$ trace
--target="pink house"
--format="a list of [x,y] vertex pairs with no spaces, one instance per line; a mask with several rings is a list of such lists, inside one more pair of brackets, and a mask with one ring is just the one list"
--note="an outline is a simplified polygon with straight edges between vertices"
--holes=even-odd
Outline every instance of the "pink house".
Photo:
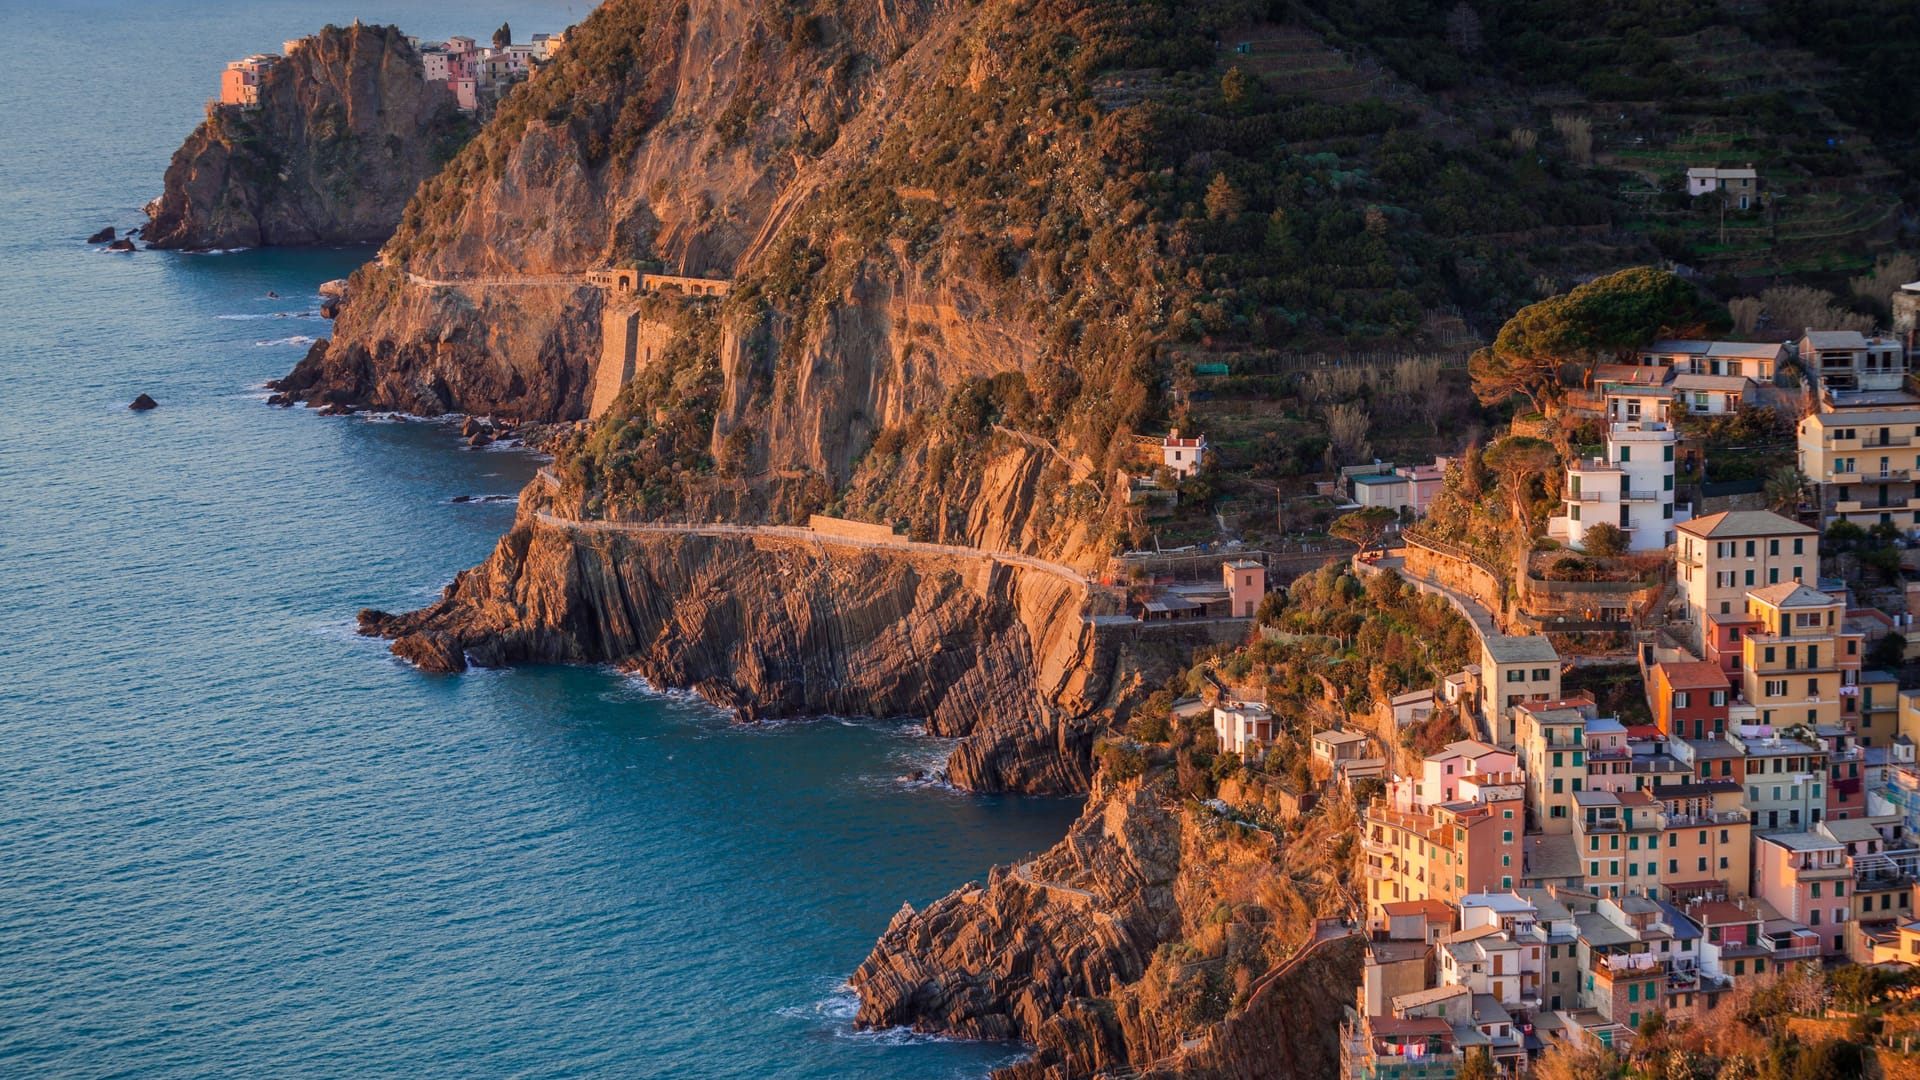
[[1852,904],[1849,888],[1855,878],[1847,857],[1846,845],[1816,832],[1768,833],[1755,838],[1754,893],[1772,905],[1782,916],[1805,926],[1820,938],[1821,955],[1844,955],[1846,948],[1846,924]]
[[1264,564],[1256,560],[1244,559],[1227,562],[1222,568],[1224,583],[1229,595],[1231,617],[1242,618],[1253,617],[1266,593],[1265,577],[1266,571]]
[[1420,811],[1435,804],[1461,801],[1471,798],[1461,787],[1462,781],[1471,778],[1496,783],[1502,778],[1508,778],[1517,771],[1517,755],[1491,744],[1475,740],[1461,740],[1450,744],[1421,763],[1419,772],[1411,777],[1396,778],[1389,786],[1388,800],[1400,812]]

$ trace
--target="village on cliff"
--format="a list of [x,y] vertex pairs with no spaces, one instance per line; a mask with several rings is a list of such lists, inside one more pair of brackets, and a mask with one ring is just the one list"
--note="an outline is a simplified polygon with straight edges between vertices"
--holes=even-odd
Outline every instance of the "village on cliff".
[[[1478,658],[1435,681],[1354,702],[1328,686],[1326,708],[1301,715],[1225,661],[1166,707],[1171,719],[1212,729],[1220,776],[1262,765],[1281,743],[1309,748],[1307,769],[1264,769],[1293,818],[1336,796],[1360,807],[1355,906],[1320,929],[1364,939],[1363,979],[1340,1036],[1344,1075],[1362,1080],[1450,1080],[1479,1067],[1516,1075],[1554,1044],[1626,1050],[1654,1024],[1706,1017],[1722,1000],[1811,965],[1920,964],[1920,680],[1902,685],[1920,648],[1910,629],[1920,598],[1920,306],[1920,281],[1888,295],[1886,329],[1735,318],[1738,333],[1666,336],[1675,326],[1654,320],[1582,350],[1527,349],[1506,333],[1473,360],[1473,389],[1504,429],[1470,432],[1427,418],[1447,451],[1414,464],[1340,463],[1366,444],[1366,416],[1344,434],[1339,403],[1316,461],[1282,446],[1289,477],[1311,476],[1261,528],[1228,527],[1236,504],[1219,495],[1221,433],[1202,430],[1239,374],[1204,357],[1184,362],[1174,386],[1181,426],[1139,439],[1110,490],[1137,512],[1156,542],[1116,556],[1088,589],[1102,598],[1084,618],[1099,634],[1195,642],[1224,656],[1246,642],[1315,646],[1322,635],[1282,624],[1288,585],[1334,563],[1355,581],[1388,579],[1444,602],[1473,629]],[[589,398],[598,415],[663,345],[624,304],[663,293],[697,304],[727,295],[725,280],[601,268],[579,276],[608,295],[607,365]],[[463,110],[483,108],[564,46],[558,35],[515,46],[503,27],[490,48],[469,37],[415,44],[430,82],[445,82]],[[1755,169],[1702,167],[1687,173],[1687,192],[1748,211],[1759,205]],[[221,76],[221,105],[251,109],[278,55],[233,61]],[[812,533],[870,546],[907,546],[892,527],[813,516]],[[1603,307],[1608,289],[1669,289],[1676,275],[1636,269],[1583,285]],[[1412,369],[1400,391],[1407,402],[1438,391],[1438,370]],[[1535,305],[1577,322],[1580,290]],[[1199,532],[1180,509],[1207,506]],[[1285,377],[1339,381],[1325,370]]]
[[[1357,576],[1397,575],[1414,589],[1441,597],[1475,626],[1479,659],[1436,685],[1386,697],[1310,734],[1313,782],[1288,792],[1298,814],[1331,788],[1360,804],[1365,978],[1341,1039],[1349,1077],[1454,1077],[1481,1051],[1500,1072],[1517,1072],[1555,1040],[1624,1050],[1648,1022],[1702,1017],[1735,988],[1773,981],[1803,962],[1907,965],[1920,955],[1914,886],[1920,867],[1920,691],[1900,684],[1920,584],[1902,583],[1920,521],[1920,386],[1913,377],[1920,281],[1893,295],[1890,333],[1806,327],[1791,341],[1656,340],[1607,358],[1495,441],[1484,461],[1535,444],[1536,489],[1553,508],[1518,536],[1450,535],[1430,517],[1479,460],[1349,466],[1317,492],[1344,514],[1333,528],[1360,544],[1350,563]],[[1156,578],[1137,618],[1152,621],[1242,619],[1261,607],[1273,553],[1218,551],[1215,585]],[[1271,709],[1262,692],[1210,674],[1207,694],[1172,703],[1175,717],[1210,718],[1221,751],[1255,762],[1298,721]],[[1744,482],[1710,483],[1713,428],[1759,410],[1794,418],[1790,468]],[[1164,470],[1177,481],[1203,468],[1207,440],[1177,432],[1163,439]],[[1412,728],[1457,719],[1472,736],[1414,753]],[[1631,671],[1630,717],[1617,692],[1602,701],[1586,671]],[[1553,452],[1554,434],[1579,431],[1596,441]]]

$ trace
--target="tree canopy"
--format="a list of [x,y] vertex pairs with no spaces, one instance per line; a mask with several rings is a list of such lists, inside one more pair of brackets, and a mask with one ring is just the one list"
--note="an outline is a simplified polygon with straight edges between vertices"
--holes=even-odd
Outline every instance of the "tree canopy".
[[1607,275],[1521,309],[1502,327],[1493,344],[1477,351],[1468,362],[1475,392],[1483,404],[1496,404],[1521,393],[1542,411],[1562,395],[1562,369],[1575,364],[1586,366],[1639,348],[1659,338],[1696,336],[1725,322],[1724,314],[1702,298],[1693,286],[1675,274],[1649,267],[1635,267]]
[[1398,520],[1398,512],[1388,507],[1372,507],[1351,512],[1335,520],[1328,530],[1332,535],[1353,541],[1364,551],[1370,549],[1374,545],[1389,526]]

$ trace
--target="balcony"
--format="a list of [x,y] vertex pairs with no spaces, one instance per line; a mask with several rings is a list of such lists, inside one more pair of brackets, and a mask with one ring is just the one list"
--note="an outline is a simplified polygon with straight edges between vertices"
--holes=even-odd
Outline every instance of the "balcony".
[[1617,473],[1621,471],[1620,464],[1601,458],[1579,458],[1568,466],[1569,471],[1575,473]]
[[1705,827],[1742,824],[1748,820],[1746,812],[1742,810],[1711,811],[1694,814],[1668,814],[1662,816],[1663,828],[1673,829]]
[[1864,449],[1873,449],[1887,447],[1907,447],[1913,445],[1913,438],[1909,436],[1900,436],[1890,435],[1884,438],[1875,437],[1860,441],[1860,446]]
[[1889,468],[1880,470],[1864,471],[1832,471],[1827,474],[1824,482],[1834,484],[1877,483],[1882,482],[1909,482],[1913,477],[1913,470]]
[[1836,502],[1833,508],[1834,513],[1840,514],[1887,511],[1903,511],[1920,509],[1920,499],[1909,498],[1873,501],[1855,500]]
[[1762,934],[1760,945],[1780,961],[1817,958],[1820,954],[1819,937],[1811,934],[1804,936],[1786,933]]
[[1660,502],[1663,492],[1652,490],[1626,490],[1621,493],[1622,501],[1633,502]]

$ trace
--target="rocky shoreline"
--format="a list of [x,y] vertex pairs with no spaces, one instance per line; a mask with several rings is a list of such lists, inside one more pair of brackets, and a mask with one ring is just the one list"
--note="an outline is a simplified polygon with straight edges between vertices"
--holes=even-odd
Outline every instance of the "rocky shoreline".
[[537,480],[522,493],[516,523],[486,564],[458,575],[437,604],[405,615],[363,611],[360,632],[391,639],[396,653],[432,671],[528,663],[612,663],[662,686],[688,689],[746,719],[832,714],[924,718],[931,734],[962,739],[946,769],[952,783],[967,790],[1059,794],[1086,791],[1091,779],[1090,747],[1117,672],[1115,658],[1097,650],[1076,588],[1044,574],[1016,572],[997,589],[940,561],[903,553],[849,550],[788,541],[696,535],[581,533],[540,520],[555,505],[549,487]]

